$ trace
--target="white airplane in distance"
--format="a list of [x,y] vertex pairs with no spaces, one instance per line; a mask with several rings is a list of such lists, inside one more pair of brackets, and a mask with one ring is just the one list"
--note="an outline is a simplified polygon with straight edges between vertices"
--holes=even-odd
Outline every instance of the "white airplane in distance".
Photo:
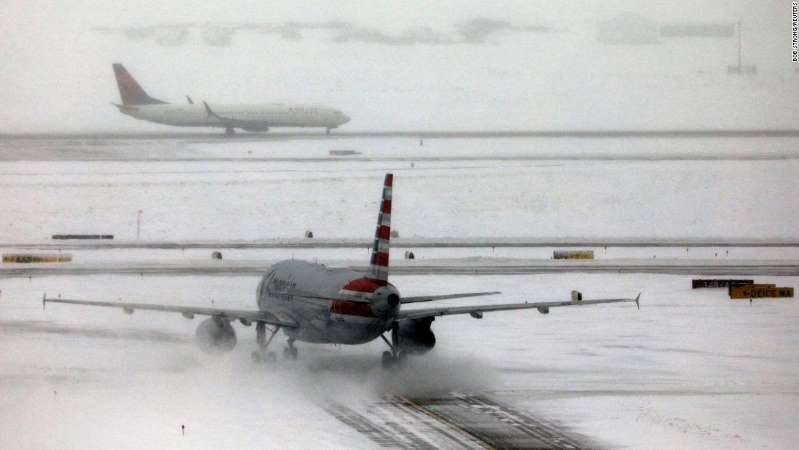
[[234,135],[236,127],[251,132],[266,132],[272,127],[307,127],[324,128],[327,132],[348,122],[350,118],[339,110],[323,106],[274,103],[270,104],[234,105],[216,105],[212,108],[204,101],[199,106],[187,95],[188,104],[177,104],[169,103],[150,97],[124,67],[121,63],[114,63],[113,67],[121,98],[122,104],[112,103],[122,113],[138,119],[173,126],[202,127],[223,127],[227,135]]
[[[288,337],[285,354],[288,359],[296,359],[298,351],[294,345],[295,341],[324,344],[362,344],[381,338],[389,348],[382,356],[383,367],[389,368],[410,354],[424,354],[435,346],[437,340],[430,326],[437,316],[468,314],[477,320],[488,312],[533,309],[548,315],[550,308],[625,302],[639,303],[639,297],[584,300],[579,292],[573,290],[571,300],[496,304],[478,304],[411,309],[402,309],[406,304],[499,294],[495,291],[437,295],[401,296],[399,290],[388,280],[393,181],[393,174],[385,176],[369,268],[365,273],[343,268],[329,268],[324,265],[295,260],[288,260],[276,263],[263,276],[256,290],[255,301],[257,309],[243,310],[146,303],[131,303],[43,297],[43,303],[57,303],[120,308],[130,315],[136,310],[144,310],[179,313],[189,320],[197,315],[210,316],[198,325],[196,333],[197,344],[204,350],[230,351],[237,345],[236,333],[231,323],[238,321],[245,326],[256,325],[256,340],[260,349],[252,354],[254,360],[261,361],[275,358],[267,349],[277,333],[281,328]],[[266,335],[268,325],[272,327],[268,339]]]

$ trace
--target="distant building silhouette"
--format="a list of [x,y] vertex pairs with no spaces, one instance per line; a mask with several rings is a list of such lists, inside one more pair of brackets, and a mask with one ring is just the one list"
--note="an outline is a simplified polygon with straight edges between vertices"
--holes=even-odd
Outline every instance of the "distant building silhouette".
[[625,13],[611,19],[598,23],[597,36],[598,41],[606,44],[625,45],[659,44],[659,27],[658,23],[654,21],[637,14],[631,13]]

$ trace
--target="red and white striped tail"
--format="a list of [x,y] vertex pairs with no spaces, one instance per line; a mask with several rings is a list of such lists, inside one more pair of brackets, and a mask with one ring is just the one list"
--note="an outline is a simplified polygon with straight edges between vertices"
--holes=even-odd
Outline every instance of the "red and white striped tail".
[[387,173],[385,178],[379,215],[377,221],[374,243],[371,255],[369,270],[366,278],[378,281],[387,282],[389,269],[389,253],[390,245],[392,196],[393,174]]

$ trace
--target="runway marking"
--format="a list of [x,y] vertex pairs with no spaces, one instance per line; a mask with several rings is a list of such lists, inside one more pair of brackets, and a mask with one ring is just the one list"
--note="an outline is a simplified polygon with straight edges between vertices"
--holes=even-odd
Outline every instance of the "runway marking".
[[407,447],[406,442],[401,441],[396,437],[390,434],[383,428],[368,418],[341,404],[334,404],[325,409],[332,415],[340,421],[366,436],[382,447]]
[[339,420],[366,436],[381,447],[396,448],[481,449],[492,448],[479,439],[454,426],[444,423],[420,408],[411,408],[408,404],[388,396],[385,400],[364,406],[364,410],[360,412],[339,403],[334,403],[326,407],[327,411]]
[[382,447],[403,448],[435,448],[480,449],[511,448],[562,449],[576,449],[585,448],[585,444],[559,430],[557,426],[542,419],[529,416],[483,396],[455,395],[450,397],[423,399],[413,399],[403,396],[386,396],[384,400],[364,406],[364,411],[359,412],[350,407],[335,402],[325,409],[337,419],[363,434]]
[[423,408],[434,411],[447,417],[449,421],[477,436],[497,448],[543,448],[576,449],[583,447],[579,442],[560,431],[553,425],[539,418],[530,417],[482,396],[459,396],[426,400],[420,403]]
[[[414,448],[421,448],[436,447],[435,442],[431,442],[418,435],[413,432],[414,428],[419,428],[418,425],[414,426],[414,414],[397,405],[392,405],[397,409],[385,408],[377,408],[372,411],[376,417],[383,419],[386,425],[400,431],[412,443]],[[429,431],[433,430],[440,433],[441,430],[429,423],[424,423],[424,425],[430,425],[430,430],[423,435],[432,437]],[[455,437],[446,433],[441,433],[447,438],[456,442],[460,441]],[[403,414],[396,414],[400,412]]]
[[519,429],[541,440],[552,444],[556,448],[576,449],[581,446],[577,441],[567,436],[556,429],[554,425],[548,423],[540,418],[534,419],[513,411],[507,407],[503,406],[484,397],[477,396],[475,397],[464,397],[462,400],[469,404],[478,408],[484,408],[490,414],[494,415],[501,421],[510,424]]
[[[446,417],[434,411],[425,408],[410,399],[401,396],[397,396],[396,399],[402,404],[426,415],[446,426],[453,431],[460,433],[464,433],[473,438],[477,444],[484,448],[494,449],[495,448],[491,443],[486,441],[478,435],[474,434],[468,430],[460,427],[451,421]],[[446,436],[451,436],[449,433],[441,432]]]

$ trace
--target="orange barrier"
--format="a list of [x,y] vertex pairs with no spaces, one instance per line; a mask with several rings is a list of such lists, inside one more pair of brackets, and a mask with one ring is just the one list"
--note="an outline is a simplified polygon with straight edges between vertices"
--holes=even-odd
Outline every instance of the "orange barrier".
[[742,286],[735,286],[730,288],[730,299],[772,298],[794,298],[794,289],[791,287],[781,287],[757,285],[746,285]]

